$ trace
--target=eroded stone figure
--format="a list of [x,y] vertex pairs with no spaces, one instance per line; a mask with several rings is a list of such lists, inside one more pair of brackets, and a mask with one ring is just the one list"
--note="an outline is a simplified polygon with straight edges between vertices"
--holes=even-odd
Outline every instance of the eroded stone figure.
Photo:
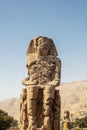
[[[56,86],[57,88],[60,84],[61,74],[61,62],[59,58],[57,58],[57,51],[53,42],[52,39],[50,39],[46,37],[41,36],[31,40],[31,41],[27,51],[27,57],[28,57],[26,66],[28,70],[28,77],[21,82],[26,86],[27,96],[27,117],[28,121],[27,126],[27,130],[59,130],[60,118],[60,99],[59,90],[56,90]],[[25,128],[24,130],[26,130]]]
[[63,128],[64,130],[68,130],[71,129],[70,122],[70,113],[67,109],[65,112],[64,110],[64,121]]

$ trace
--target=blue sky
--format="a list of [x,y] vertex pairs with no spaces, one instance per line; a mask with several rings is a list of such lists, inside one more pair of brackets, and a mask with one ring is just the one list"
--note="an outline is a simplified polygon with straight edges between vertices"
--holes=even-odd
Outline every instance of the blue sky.
[[25,66],[27,57],[26,56],[26,51],[29,43],[32,38],[41,35],[46,36],[53,39],[58,51],[60,57],[62,62],[62,75],[61,82],[69,82],[79,80],[87,80],[87,26],[87,0],[35,0],[0,0],[0,100],[3,100],[7,98],[15,97],[19,97],[21,90],[24,86],[22,86],[21,81],[23,79],[28,76],[27,75],[27,70]]

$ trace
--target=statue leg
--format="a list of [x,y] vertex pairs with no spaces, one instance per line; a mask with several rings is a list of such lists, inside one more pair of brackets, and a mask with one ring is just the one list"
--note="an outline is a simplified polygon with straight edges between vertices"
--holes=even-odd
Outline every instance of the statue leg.
[[43,91],[44,98],[43,101],[44,115],[44,121],[43,130],[45,129],[46,130],[51,130],[51,115],[52,107],[54,96],[54,89],[56,89],[52,86],[46,86]]
[[26,89],[22,89],[22,94],[20,96],[20,130],[26,130],[27,128],[28,123],[27,116],[27,93]]
[[61,108],[61,104],[60,97],[59,90],[55,90],[55,96],[53,105],[54,113],[53,112],[54,116],[54,130],[59,130],[60,128],[60,118]]
[[34,86],[28,86],[27,89],[27,103],[28,117],[28,130],[35,130],[36,124],[35,125],[36,121],[36,115],[37,103],[38,91],[38,87]]

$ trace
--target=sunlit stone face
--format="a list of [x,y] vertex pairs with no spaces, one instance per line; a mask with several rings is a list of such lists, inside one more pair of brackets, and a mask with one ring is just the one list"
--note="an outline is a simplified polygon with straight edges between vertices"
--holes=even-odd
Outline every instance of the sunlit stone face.
[[47,40],[42,38],[39,38],[38,41],[37,48],[37,52],[39,56],[47,56],[49,51],[49,44]]

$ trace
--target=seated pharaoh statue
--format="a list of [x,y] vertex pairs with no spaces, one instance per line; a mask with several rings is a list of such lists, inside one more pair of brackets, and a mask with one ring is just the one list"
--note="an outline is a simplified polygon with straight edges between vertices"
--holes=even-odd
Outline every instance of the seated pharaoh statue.
[[[56,86],[57,88],[60,84],[61,74],[61,62],[59,58],[57,57],[58,55],[57,51],[52,39],[46,37],[40,36],[39,37],[32,39],[28,48],[27,53],[27,62],[26,66],[28,70],[28,77],[21,82],[26,86],[26,87],[21,95],[20,112],[22,116],[21,116],[20,130],[59,130],[60,120],[60,99],[59,90],[56,90]],[[24,99],[23,97],[24,93],[26,95]]]

